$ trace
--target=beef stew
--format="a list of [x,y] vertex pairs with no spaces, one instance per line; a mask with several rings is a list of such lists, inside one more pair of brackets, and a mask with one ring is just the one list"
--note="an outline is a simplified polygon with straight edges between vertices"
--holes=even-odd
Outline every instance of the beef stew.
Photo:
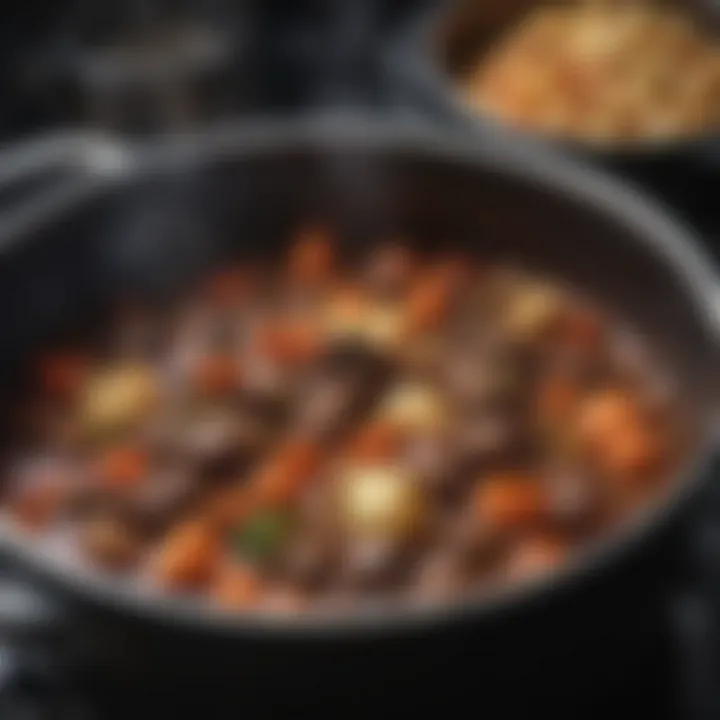
[[167,592],[188,593],[228,609],[293,613],[376,600],[406,603],[443,603],[475,589],[531,580],[568,560],[574,552],[606,533],[661,491],[682,451],[684,429],[678,397],[641,336],[574,289],[515,267],[483,266],[470,257],[426,255],[401,242],[380,243],[360,258],[342,258],[329,230],[312,226],[296,234],[284,263],[261,269],[243,264],[215,275],[170,308],[124,308],[99,339],[78,347],[51,349],[39,359],[32,389],[18,401],[20,436],[6,463],[5,510],[12,520],[39,541],[110,573],[122,573]]

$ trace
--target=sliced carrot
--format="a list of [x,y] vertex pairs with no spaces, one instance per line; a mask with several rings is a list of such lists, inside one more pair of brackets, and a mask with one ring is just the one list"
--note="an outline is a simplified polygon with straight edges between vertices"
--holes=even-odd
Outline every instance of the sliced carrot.
[[663,456],[660,439],[656,433],[649,427],[642,416],[638,405],[631,396],[617,392],[607,392],[591,399],[587,402],[580,420],[580,430],[589,450],[593,452],[599,465],[607,471],[611,480],[622,482],[632,482],[645,478],[658,468]]
[[618,390],[604,390],[589,396],[582,403],[580,408],[579,427],[580,436],[590,446],[596,448],[604,447],[608,439],[639,423],[639,409],[631,396]]
[[267,463],[260,468],[256,477],[251,480],[256,497],[261,504],[278,505],[292,501],[316,472],[322,460],[322,450],[316,445],[300,440],[289,440]]
[[368,311],[370,306],[368,297],[363,288],[351,283],[342,282],[335,286],[328,298],[324,315],[325,330],[331,333],[356,328]]
[[331,312],[333,317],[349,319],[355,319],[361,316],[366,310],[368,306],[368,299],[363,289],[354,284],[344,283],[334,289],[333,295],[331,297]]
[[121,446],[112,448],[104,453],[98,461],[96,471],[101,483],[110,488],[122,488],[138,484],[146,477],[149,465],[147,455],[141,448],[133,446]]
[[282,326],[266,327],[257,333],[255,344],[261,353],[273,360],[285,364],[299,363],[308,361],[317,355],[321,344],[321,337],[316,327],[310,322],[297,322]]
[[89,371],[88,359],[81,355],[69,353],[58,353],[47,356],[41,360],[39,369],[43,387],[46,392],[55,396],[66,397],[73,394],[79,390],[87,376]]
[[444,284],[440,282],[435,278],[430,278],[417,285],[408,297],[406,308],[406,327],[408,332],[412,333],[432,328],[441,321],[445,311],[448,297],[448,291]]
[[334,243],[330,231],[319,224],[303,228],[295,237],[291,247],[288,261],[289,273],[293,280],[302,284],[310,284],[328,281],[332,275],[335,259]]
[[254,571],[249,567],[235,563],[224,563],[218,571],[211,590],[211,595],[217,604],[228,609],[236,609],[252,607],[258,603],[262,594],[262,583]]
[[452,297],[463,277],[464,270],[459,260],[451,260],[434,268],[417,281],[408,296],[405,311],[406,331],[411,334],[434,328],[442,321],[448,309]]
[[481,480],[475,492],[474,502],[476,514],[480,521],[498,529],[507,530],[518,530],[543,520],[547,513],[549,502],[545,491],[537,481],[518,476],[508,475],[499,475]]
[[403,437],[401,430],[394,424],[378,421],[365,426],[352,438],[349,444],[348,454],[351,458],[365,462],[385,461],[395,455],[401,444]]
[[189,589],[206,585],[211,579],[219,561],[221,544],[218,534],[208,523],[197,521],[190,521],[174,528],[165,540],[160,550],[154,570],[159,581],[167,587]]
[[635,426],[618,433],[607,444],[603,451],[599,456],[600,461],[610,473],[610,478],[620,482],[632,482],[646,479],[649,475],[658,470],[662,457],[662,452],[657,438],[647,429],[640,426]]
[[231,355],[219,354],[205,357],[200,359],[194,371],[194,383],[198,391],[204,395],[215,395],[232,391],[239,385],[240,375],[236,360]]

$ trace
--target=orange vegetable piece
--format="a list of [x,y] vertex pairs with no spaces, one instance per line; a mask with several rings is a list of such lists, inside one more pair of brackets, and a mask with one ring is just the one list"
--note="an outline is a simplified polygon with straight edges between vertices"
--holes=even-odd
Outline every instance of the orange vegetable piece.
[[120,446],[108,450],[99,460],[97,466],[97,473],[102,483],[108,487],[121,488],[136,484],[143,480],[147,474],[149,465],[146,453],[140,448],[132,446]]
[[174,527],[160,549],[155,570],[159,581],[166,586],[179,589],[190,589],[203,586],[210,581],[217,566],[221,548],[220,538],[214,529],[207,523],[195,520]]
[[614,479],[628,481],[639,480],[647,477],[649,473],[657,470],[662,456],[662,452],[656,437],[648,430],[638,426],[627,430],[614,437],[600,456],[601,461]]
[[482,522],[502,530],[516,530],[541,521],[547,514],[549,505],[545,490],[536,482],[529,478],[511,475],[497,475],[481,481],[476,490],[474,500],[476,515]]
[[266,327],[259,331],[255,341],[260,352],[277,362],[291,364],[305,362],[315,357],[320,348],[321,338],[316,328],[309,322],[296,322],[284,326]]
[[59,353],[50,355],[41,360],[40,367],[40,375],[44,390],[50,394],[57,396],[66,397],[78,391],[88,374],[89,364],[86,358],[80,355]]
[[406,307],[406,327],[408,332],[412,333],[429,329],[441,322],[446,311],[451,293],[451,286],[447,283],[447,278],[441,275],[431,275],[425,277],[417,283],[408,296]]
[[331,277],[335,260],[335,253],[333,240],[329,230],[319,225],[312,225],[305,228],[296,236],[291,248],[288,263],[290,276],[294,281],[304,284],[310,284],[327,281]]
[[350,442],[348,454],[354,459],[366,462],[384,461],[391,457],[397,452],[402,441],[402,434],[397,426],[383,422],[374,422],[362,428]]
[[406,330],[410,333],[426,330],[435,327],[443,320],[453,296],[467,278],[467,265],[462,258],[451,257],[432,268],[419,279],[409,293],[406,306]]
[[614,390],[605,390],[587,397],[583,402],[580,409],[579,428],[581,437],[591,446],[597,448],[604,448],[613,437],[637,426],[640,422],[638,407],[631,397],[622,392]]
[[215,395],[231,391],[237,387],[240,379],[239,372],[235,358],[229,355],[220,354],[218,355],[211,355],[200,359],[194,373],[195,386],[203,395]]
[[256,497],[261,504],[277,505],[291,502],[309,479],[314,475],[318,468],[322,459],[322,451],[318,446],[302,440],[290,439],[260,468],[256,477],[251,480]]
[[507,571],[509,578],[518,581],[534,578],[547,572],[558,565],[566,556],[567,546],[561,539],[551,535],[542,534],[529,537],[522,541],[512,554],[508,562]]
[[337,317],[348,319],[355,319],[360,317],[367,308],[368,305],[367,298],[362,288],[352,284],[343,284],[335,289],[332,296],[331,305],[332,310]]
[[251,568],[235,563],[228,562],[220,567],[211,590],[211,595],[219,605],[228,609],[248,608],[256,605],[261,597],[262,587],[260,580]]
[[629,481],[640,479],[656,469],[662,456],[659,438],[646,424],[641,415],[638,405],[627,395],[616,392],[606,392],[589,399],[584,406],[580,426],[581,433],[589,448],[595,452],[598,461],[610,474],[612,480]]

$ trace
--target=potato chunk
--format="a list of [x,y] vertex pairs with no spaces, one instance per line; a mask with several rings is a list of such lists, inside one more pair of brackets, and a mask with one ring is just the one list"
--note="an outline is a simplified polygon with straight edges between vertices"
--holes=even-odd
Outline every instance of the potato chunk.
[[443,425],[447,415],[445,405],[440,394],[422,384],[404,383],[395,387],[386,398],[380,408],[380,418],[384,421],[411,430],[427,429]]
[[531,341],[547,330],[558,318],[562,308],[562,296],[554,288],[539,284],[520,288],[512,297],[507,307],[504,322],[505,329],[516,339]]
[[340,494],[340,505],[341,519],[345,527],[350,534],[374,538],[406,538],[416,533],[424,524],[427,508],[420,484],[394,467],[373,467],[349,470],[341,483]]
[[153,370],[145,365],[129,365],[106,370],[91,379],[85,390],[81,408],[81,422],[86,433],[92,438],[121,430],[140,421],[155,403],[159,390],[159,384]]

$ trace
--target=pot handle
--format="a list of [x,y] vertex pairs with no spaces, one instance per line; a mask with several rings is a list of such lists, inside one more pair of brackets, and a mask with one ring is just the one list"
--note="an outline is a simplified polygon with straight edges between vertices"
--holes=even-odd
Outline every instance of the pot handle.
[[123,175],[130,165],[130,154],[114,140],[88,134],[68,132],[43,137],[0,150],[0,248],[4,247],[16,236],[32,228],[35,220],[53,215],[82,198],[100,182]]

